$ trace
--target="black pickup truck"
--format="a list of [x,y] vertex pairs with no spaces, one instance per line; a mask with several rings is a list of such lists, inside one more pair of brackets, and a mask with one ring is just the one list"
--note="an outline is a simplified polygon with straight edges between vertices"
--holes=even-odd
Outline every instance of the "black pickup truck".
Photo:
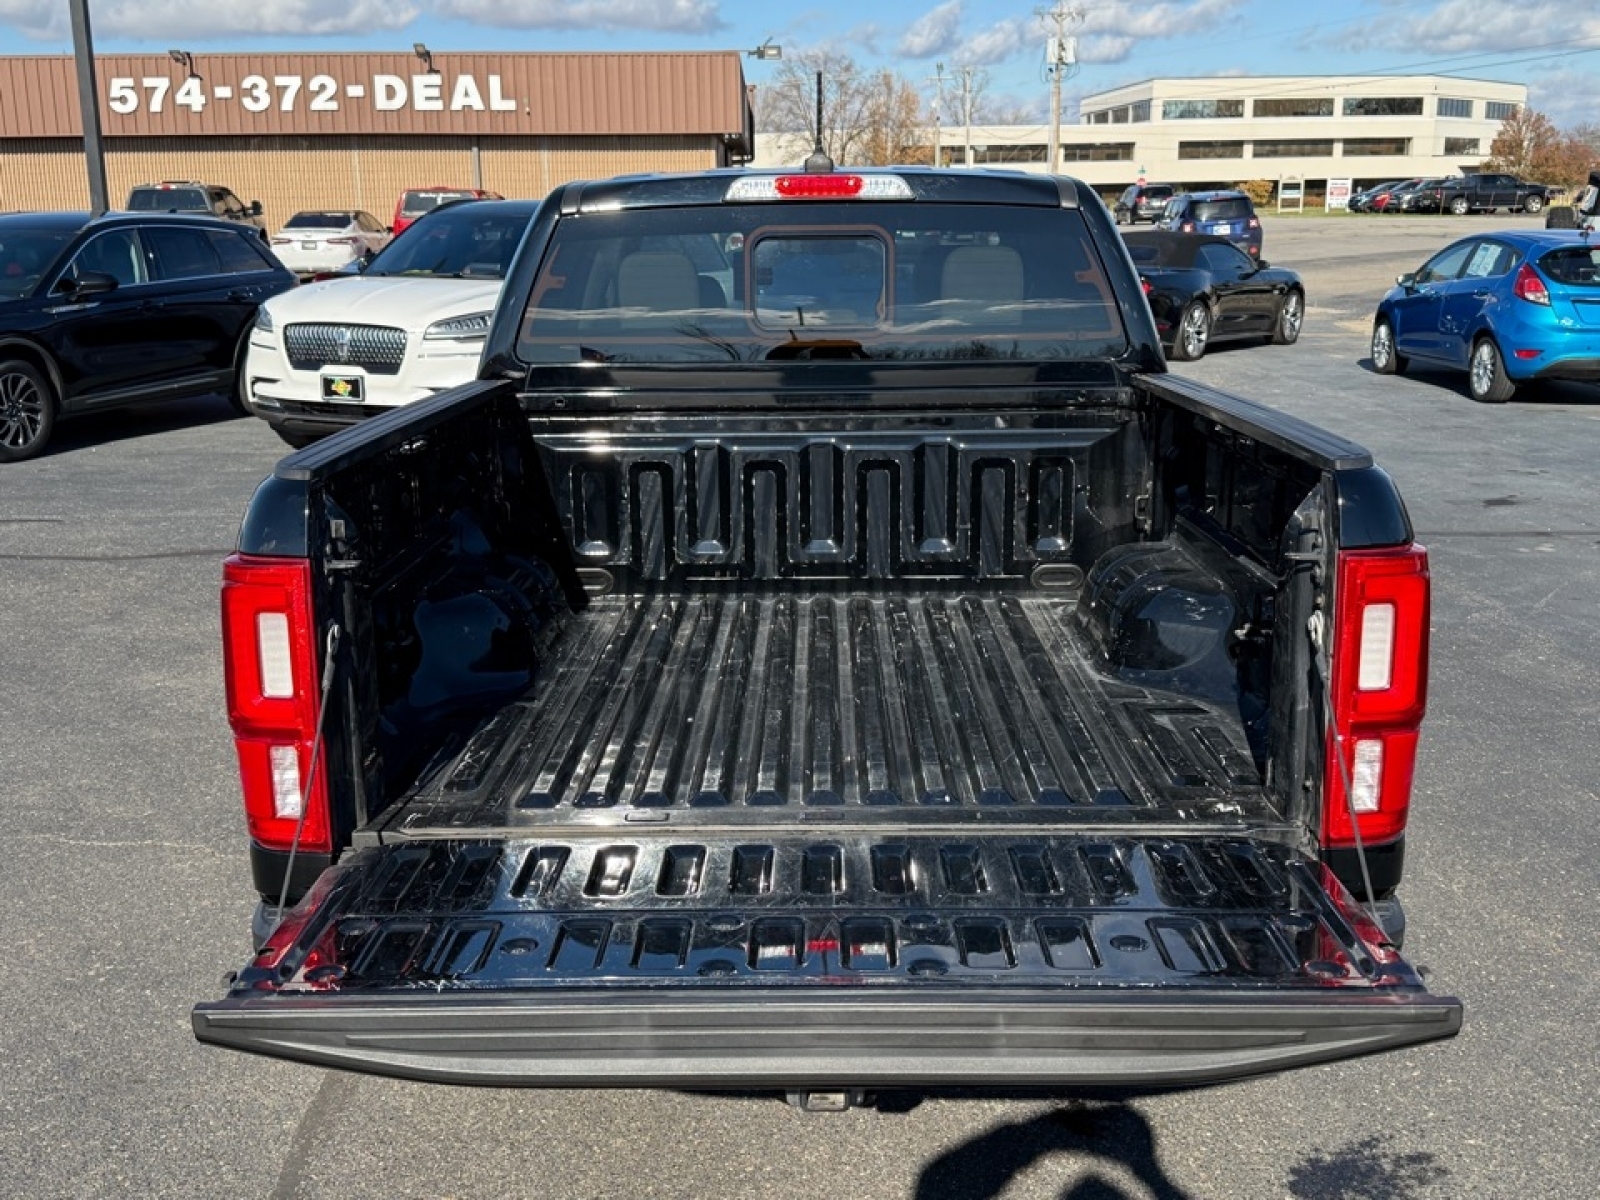
[[1499,209],[1537,214],[1543,209],[1553,189],[1543,184],[1523,181],[1512,175],[1500,173],[1483,173],[1443,179],[1437,185],[1437,202],[1433,207],[1434,211],[1465,215],[1472,212],[1493,212]]
[[1394,484],[1361,447],[1255,403],[1169,376],[1135,271],[1103,205],[1083,184],[1050,176],[913,170],[633,177],[563,186],[543,203],[512,266],[475,382],[343,432],[283,460],[252,499],[222,585],[227,686],[262,918],[255,955],[192,1021],[200,1040],[285,1058],[419,1079],[495,1084],[773,1089],[804,1105],[846,1103],[879,1086],[1168,1087],[1214,1082],[1453,1036],[1462,1007],[1429,993],[1398,952],[1403,843],[1427,672],[1430,573]]

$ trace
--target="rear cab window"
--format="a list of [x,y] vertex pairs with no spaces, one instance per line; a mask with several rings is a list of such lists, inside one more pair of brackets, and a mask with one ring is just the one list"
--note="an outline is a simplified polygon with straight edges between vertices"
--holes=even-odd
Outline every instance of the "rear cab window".
[[518,355],[525,363],[751,363],[826,359],[881,362],[1078,359],[1118,355],[1129,345],[1118,306],[1081,215],[1072,209],[998,207],[922,202],[911,204],[820,203],[799,205],[733,204],[584,213],[561,220],[543,259],[519,330]]

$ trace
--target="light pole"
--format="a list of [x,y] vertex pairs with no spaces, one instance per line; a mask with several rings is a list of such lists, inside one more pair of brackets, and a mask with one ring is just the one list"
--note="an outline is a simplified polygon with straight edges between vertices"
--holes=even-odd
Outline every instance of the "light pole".
[[69,0],[87,168],[91,213],[97,217],[109,209],[108,191],[105,169],[98,91],[88,4],[88,0]]

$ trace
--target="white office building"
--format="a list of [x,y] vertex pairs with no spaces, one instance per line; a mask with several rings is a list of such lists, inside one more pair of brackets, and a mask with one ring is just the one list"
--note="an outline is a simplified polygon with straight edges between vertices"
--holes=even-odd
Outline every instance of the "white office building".
[[[1107,196],[1140,179],[1172,183],[1188,189],[1231,186],[1244,180],[1298,181],[1307,195],[1320,197],[1328,179],[1352,179],[1355,188],[1392,179],[1453,174],[1472,170],[1486,157],[1503,121],[1527,103],[1527,86],[1445,76],[1279,76],[1152,79],[1083,98],[1078,123],[1061,126],[1058,173],[1078,176]],[[945,126],[929,133],[928,158],[936,149],[941,165],[1001,166],[1047,172],[1048,126]],[[768,134],[758,141],[757,164],[799,162],[778,137]]]

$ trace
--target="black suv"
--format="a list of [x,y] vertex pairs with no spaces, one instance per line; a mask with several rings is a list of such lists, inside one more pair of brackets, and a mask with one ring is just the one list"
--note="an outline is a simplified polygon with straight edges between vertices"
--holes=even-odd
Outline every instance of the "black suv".
[[295,285],[295,276],[275,260],[251,226],[181,215],[116,213],[96,219],[82,212],[0,214],[0,463],[29,458],[44,449],[58,419],[84,412],[187,395],[226,392],[240,411],[247,411],[235,383],[259,303]]
[[250,226],[260,231],[263,240],[268,236],[261,203],[257,199],[246,206],[228,187],[191,181],[165,181],[138,185],[131,189],[126,207],[130,212],[171,212],[201,214]]
[[1159,219],[1167,203],[1177,192],[1173,185],[1158,183],[1136,183],[1125,190],[1112,207],[1115,222],[1120,225],[1144,222],[1154,223]]

